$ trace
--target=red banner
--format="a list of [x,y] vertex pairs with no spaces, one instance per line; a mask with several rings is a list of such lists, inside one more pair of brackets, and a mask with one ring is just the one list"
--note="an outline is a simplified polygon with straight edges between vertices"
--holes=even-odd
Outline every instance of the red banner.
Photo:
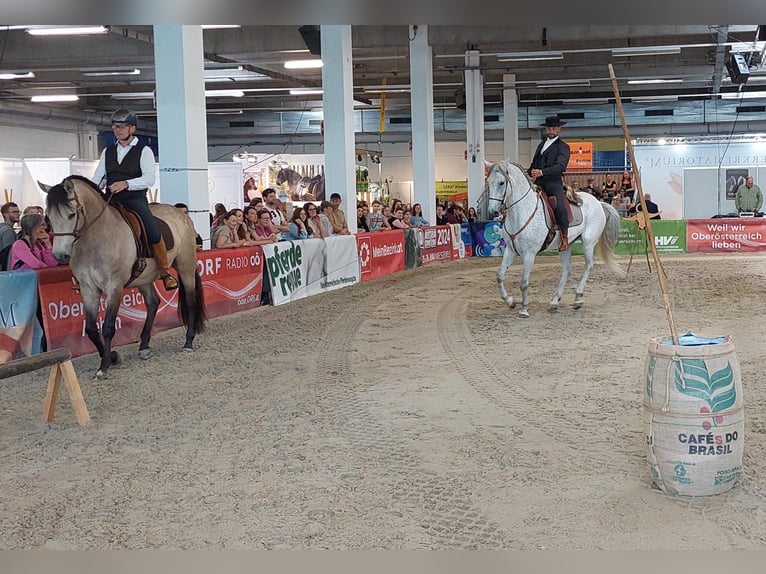
[[[263,256],[260,246],[240,249],[203,251],[197,253],[197,267],[202,279],[207,316],[212,318],[259,306],[262,282]],[[85,318],[84,306],[80,294],[72,289],[72,275],[68,266],[38,270],[38,287],[43,313],[44,325],[49,348],[69,348],[74,357],[94,352],[94,347],[84,332]],[[113,342],[113,347],[138,342],[146,314],[143,298],[138,289],[130,288],[123,291],[122,302],[116,321],[117,330]],[[159,279],[155,284],[160,300],[159,309],[154,323],[153,334],[181,325],[177,313],[178,290],[165,291]],[[106,308],[105,297],[101,297],[98,318],[99,326],[103,322]]]
[[356,235],[361,271],[361,280],[363,281],[375,279],[382,276],[404,270],[405,266],[404,233],[400,230],[365,233]]
[[760,252],[766,250],[766,221],[761,218],[716,218],[718,219],[687,220],[687,230],[686,253],[692,253]]
[[422,227],[418,228],[418,239],[421,250],[421,260],[423,266],[450,261],[453,256],[453,245],[451,229],[449,225],[441,226]]

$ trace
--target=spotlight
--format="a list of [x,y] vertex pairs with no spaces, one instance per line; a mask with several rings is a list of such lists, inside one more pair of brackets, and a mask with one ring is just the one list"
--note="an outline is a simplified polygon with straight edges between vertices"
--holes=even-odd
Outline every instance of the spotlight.
[[357,157],[357,161],[361,163],[362,162],[362,158],[361,154],[358,154]]

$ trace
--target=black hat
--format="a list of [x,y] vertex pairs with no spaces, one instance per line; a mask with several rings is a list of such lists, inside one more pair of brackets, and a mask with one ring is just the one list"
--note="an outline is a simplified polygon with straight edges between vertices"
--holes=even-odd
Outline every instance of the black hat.
[[545,122],[540,124],[539,123],[540,127],[557,127],[562,126],[566,124],[566,122],[562,121],[556,116],[549,116],[545,118]]

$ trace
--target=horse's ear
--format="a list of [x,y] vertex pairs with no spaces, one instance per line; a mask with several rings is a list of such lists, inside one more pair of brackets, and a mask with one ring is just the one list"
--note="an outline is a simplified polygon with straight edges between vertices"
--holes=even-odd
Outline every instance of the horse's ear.
[[72,193],[74,190],[74,186],[73,182],[69,179],[68,178],[63,180],[62,185],[67,192],[68,193]]
[[44,193],[48,193],[52,186],[47,185],[37,180],[37,183],[40,188]]
[[484,159],[484,164],[487,169],[489,169],[494,165],[493,162],[487,161],[489,160]]

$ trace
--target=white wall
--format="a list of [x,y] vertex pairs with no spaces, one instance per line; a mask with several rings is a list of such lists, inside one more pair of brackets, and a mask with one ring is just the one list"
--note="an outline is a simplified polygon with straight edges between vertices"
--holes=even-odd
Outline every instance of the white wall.
[[29,157],[38,158],[69,157],[73,155],[80,156],[80,144],[77,132],[51,131],[47,130],[8,126],[3,126],[0,130],[2,134],[0,138],[0,157],[11,158],[22,158]]

